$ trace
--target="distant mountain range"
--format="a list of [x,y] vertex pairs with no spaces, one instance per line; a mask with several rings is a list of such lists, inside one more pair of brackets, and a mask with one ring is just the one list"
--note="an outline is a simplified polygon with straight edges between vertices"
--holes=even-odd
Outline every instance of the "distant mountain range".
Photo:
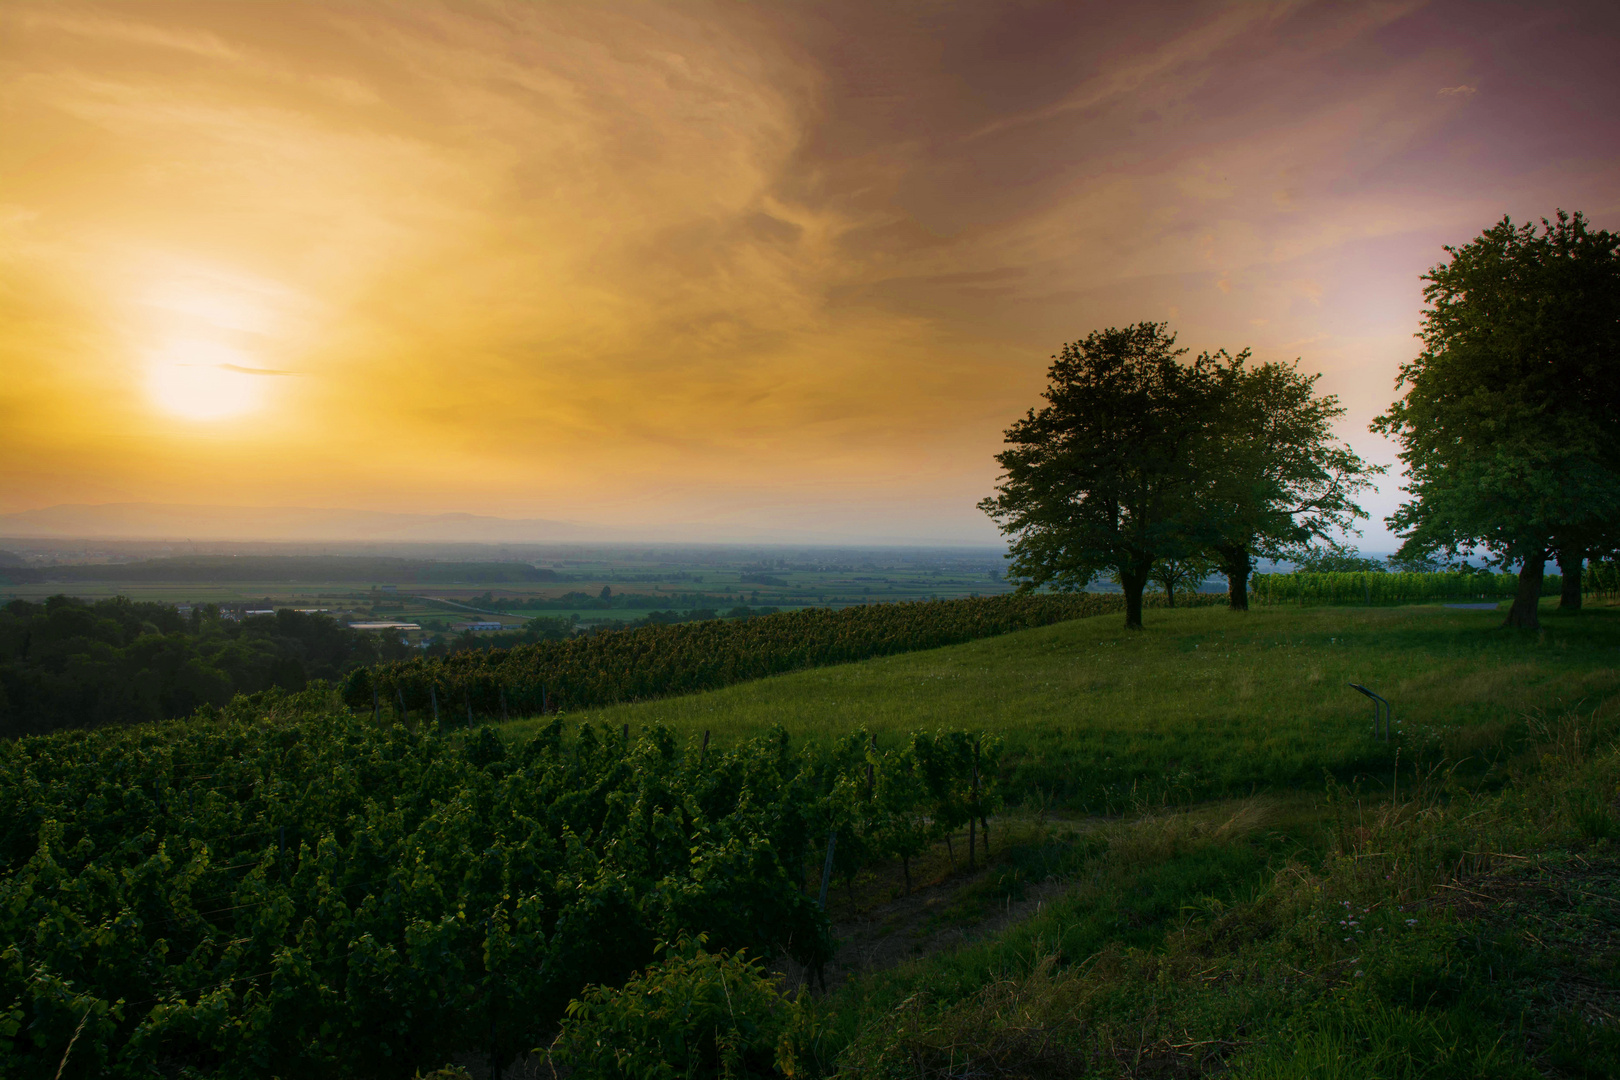
[[270,542],[396,544],[698,543],[740,543],[932,547],[1000,547],[993,534],[929,536],[922,532],[905,536],[807,531],[710,522],[667,522],[645,526],[607,526],[530,518],[518,519],[462,513],[424,514],[300,507],[259,507],[145,503],[65,504],[35,510],[0,514],[0,537],[27,540],[72,540],[194,542]]
[[18,513],[0,514],[0,536],[23,538],[71,538],[137,540],[210,540],[521,543],[620,539],[619,531],[541,519],[510,519],[461,513],[432,515],[299,507],[253,507],[139,503],[97,504],[68,504]]

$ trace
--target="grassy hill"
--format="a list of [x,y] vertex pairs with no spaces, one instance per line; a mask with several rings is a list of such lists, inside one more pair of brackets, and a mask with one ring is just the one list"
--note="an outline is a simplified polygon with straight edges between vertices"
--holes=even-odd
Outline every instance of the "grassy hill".
[[[882,737],[944,726],[998,731],[1007,740],[1008,790],[1018,796],[1040,793],[1076,808],[1111,812],[1135,805],[1236,795],[1273,787],[1321,789],[1325,769],[1344,780],[1392,764],[1395,747],[1373,741],[1370,703],[1346,684],[1363,683],[1391,700],[1407,757],[1468,758],[1496,745],[1530,710],[1555,710],[1612,695],[1620,686],[1620,608],[1590,609],[1573,618],[1548,611],[1543,634],[1526,636],[1499,629],[1500,614],[1438,607],[1270,608],[1241,613],[1209,608],[1151,612],[1144,632],[1126,633],[1117,615],[1085,619],[957,646],[770,678],[709,693],[595,710],[577,716],[619,725],[666,724],[684,736],[735,741],[780,725],[796,738],[813,738],[865,726]],[[534,729],[534,721],[519,721],[507,728],[514,737]]]
[[[1620,1075],[1620,693],[1620,608],[1547,614],[1542,634],[1501,631],[1499,613],[1410,607],[1155,612],[1145,632],[1126,635],[1115,616],[1088,619],[948,648],[781,676],[706,694],[594,711],[590,718],[617,725],[669,724],[688,738],[740,739],[779,723],[796,737],[816,738],[864,724],[882,738],[933,725],[988,727],[1006,738],[1009,796],[1026,804],[1003,815],[995,858],[975,878],[937,852],[931,886],[940,896],[928,932],[977,912],[1022,910],[1023,918],[960,927],[957,946],[858,974],[829,994],[802,998],[787,1011],[798,1074],[852,1076],[1515,1077]],[[898,889],[880,870],[834,912],[868,940],[909,931],[892,913]],[[1394,701],[1399,731],[1392,745],[1373,741],[1370,706],[1345,683],[1365,682]],[[1046,816],[1054,793],[1074,807],[1121,815],[1080,822]]]

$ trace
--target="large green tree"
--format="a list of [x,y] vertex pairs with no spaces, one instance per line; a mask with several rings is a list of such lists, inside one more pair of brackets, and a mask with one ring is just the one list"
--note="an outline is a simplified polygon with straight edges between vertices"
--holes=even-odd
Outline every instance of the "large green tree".
[[1222,372],[1226,382],[1216,453],[1209,454],[1204,493],[1205,511],[1200,520],[1206,546],[1215,556],[1229,583],[1229,606],[1240,611],[1248,608],[1247,583],[1256,555],[1279,559],[1297,554],[1307,545],[1353,529],[1355,521],[1367,516],[1353,499],[1383,467],[1371,466],[1333,436],[1332,423],[1345,413],[1336,396],[1318,396],[1314,388],[1319,376],[1302,374],[1295,365],[1272,363],[1246,367],[1247,350]]
[[1400,439],[1409,498],[1388,521],[1404,538],[1402,553],[1417,556],[1440,553],[1452,558],[1481,548],[1502,565],[1519,565],[1519,588],[1507,625],[1535,628],[1545,560],[1556,552],[1575,571],[1588,543],[1611,533],[1620,514],[1620,237],[1559,211],[1555,221],[1517,226],[1507,217],[1463,247],[1446,249],[1451,259],[1428,272],[1419,357],[1402,366],[1396,386],[1407,391],[1372,428]]
[[1231,357],[1205,353],[1187,364],[1165,324],[1148,322],[1094,332],[1082,341],[1067,344],[1051,365],[1045,407],[1030,412],[1005,432],[1009,448],[996,456],[1004,472],[995,495],[979,503],[1010,539],[1011,574],[1025,591],[1044,586],[1064,590],[1081,590],[1100,573],[1115,571],[1124,591],[1127,629],[1142,626],[1142,592],[1156,561],[1195,554],[1190,542],[1200,510],[1200,477],[1206,469]]

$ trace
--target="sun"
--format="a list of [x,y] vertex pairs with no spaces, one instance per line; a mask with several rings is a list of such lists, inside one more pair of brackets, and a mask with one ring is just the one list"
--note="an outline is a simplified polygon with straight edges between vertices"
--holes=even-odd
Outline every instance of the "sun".
[[212,421],[238,416],[255,410],[263,404],[265,378],[257,374],[245,355],[230,346],[215,342],[192,340],[172,342],[152,356],[148,373],[147,388],[153,402],[168,413],[193,421]]

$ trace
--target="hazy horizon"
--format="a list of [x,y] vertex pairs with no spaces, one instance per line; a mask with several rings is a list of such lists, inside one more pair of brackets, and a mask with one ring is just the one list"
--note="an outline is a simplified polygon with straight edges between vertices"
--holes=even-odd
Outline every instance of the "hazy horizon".
[[259,507],[141,503],[65,504],[17,513],[0,513],[0,539],[276,543],[406,543],[493,546],[517,544],[663,544],[881,547],[1004,548],[1003,539],[992,532],[986,539],[970,536],[779,531],[745,527],[726,530],[705,522],[671,522],[611,527],[596,523],[455,513],[416,514],[334,507]]

